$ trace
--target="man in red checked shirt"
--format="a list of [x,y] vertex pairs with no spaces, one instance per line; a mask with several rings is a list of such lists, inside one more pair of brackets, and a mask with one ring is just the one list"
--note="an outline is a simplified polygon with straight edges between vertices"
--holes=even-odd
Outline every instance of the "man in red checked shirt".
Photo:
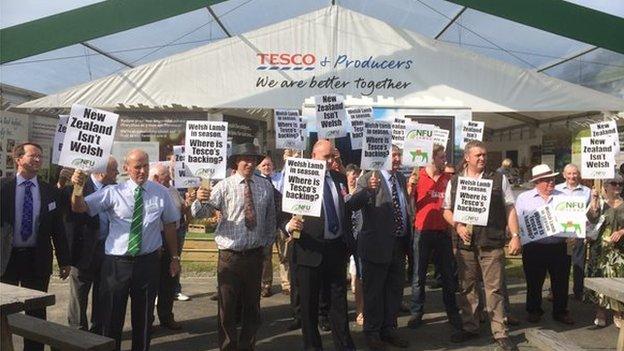
[[420,169],[415,189],[411,192],[415,205],[415,227],[413,244],[414,266],[412,285],[411,317],[407,324],[411,328],[416,328],[421,325],[424,312],[425,290],[427,267],[431,257],[436,265],[437,271],[441,273],[442,278],[443,300],[449,321],[456,329],[461,329],[461,320],[455,298],[456,284],[453,269],[452,241],[447,222],[444,220],[442,206],[444,199],[446,187],[450,179],[450,175],[445,173],[446,154],[443,145],[434,144],[432,162],[428,165]]

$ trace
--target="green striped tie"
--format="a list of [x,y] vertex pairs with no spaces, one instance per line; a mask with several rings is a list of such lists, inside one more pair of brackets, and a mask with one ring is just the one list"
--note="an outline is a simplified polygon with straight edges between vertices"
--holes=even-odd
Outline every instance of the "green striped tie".
[[129,237],[127,254],[134,256],[140,252],[142,236],[143,214],[143,208],[142,189],[140,186],[135,189],[134,194],[134,201],[135,199],[133,215]]

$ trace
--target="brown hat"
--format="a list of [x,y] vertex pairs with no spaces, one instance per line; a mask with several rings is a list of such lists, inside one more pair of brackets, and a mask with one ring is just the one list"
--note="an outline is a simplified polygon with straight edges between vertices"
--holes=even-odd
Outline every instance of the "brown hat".
[[235,161],[237,156],[253,156],[256,160],[256,164],[260,162],[264,156],[260,154],[258,147],[251,143],[245,143],[241,144],[233,145],[231,150],[231,154],[228,158],[228,166],[231,168],[236,168]]

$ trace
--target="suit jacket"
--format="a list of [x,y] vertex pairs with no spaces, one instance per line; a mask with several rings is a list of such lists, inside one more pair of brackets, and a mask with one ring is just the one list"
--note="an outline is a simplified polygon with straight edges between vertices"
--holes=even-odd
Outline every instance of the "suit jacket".
[[[99,215],[91,216],[87,213],[76,213],[71,210],[71,206],[68,207],[65,219],[65,226],[71,254],[70,264],[78,269],[85,270],[90,268],[94,258],[101,256],[96,252],[100,227],[99,219]],[[83,193],[85,197],[95,192],[95,185],[89,175],[85,183]],[[69,203],[73,190],[73,186],[68,186],[62,191],[66,202]]]
[[[301,265],[314,267],[318,267],[324,259],[329,260],[342,260],[348,258],[349,253],[355,249],[355,242],[352,235],[351,212],[346,209],[343,197],[346,195],[347,183],[346,176],[340,173],[334,171],[330,171],[330,175],[336,188],[339,200],[339,207],[342,226],[342,235],[339,237],[338,246],[328,249],[327,242],[324,238],[325,209],[321,209],[321,217],[312,217],[306,216],[300,238],[295,240],[293,248],[294,248],[295,262]],[[284,227],[291,217],[286,215],[282,227]],[[333,257],[323,257],[330,254]]]
[[[59,266],[69,265],[69,251],[62,219],[59,191],[54,187],[38,178],[40,197],[40,213],[33,235],[37,236],[34,267],[37,276],[44,277],[51,275],[52,271],[52,259],[53,251],[51,242],[54,242],[55,253]],[[10,257],[13,243],[13,229],[15,225],[15,201],[16,177],[0,178],[0,195],[2,199],[0,217],[1,227],[2,255],[0,265],[0,273],[4,274]]]
[[[347,208],[352,211],[361,210],[363,221],[362,227],[357,240],[357,251],[360,258],[376,263],[387,263],[391,261],[394,247],[394,239],[395,225],[391,190],[383,179],[383,175],[379,174],[381,184],[376,192],[371,191],[367,188],[372,172],[368,172],[359,178],[356,191],[346,203]],[[404,240],[404,244],[408,246],[412,233],[412,224],[413,212],[406,189],[406,178],[398,172],[396,174],[400,187],[397,191],[402,191],[406,200],[407,212],[406,235],[399,240]]]

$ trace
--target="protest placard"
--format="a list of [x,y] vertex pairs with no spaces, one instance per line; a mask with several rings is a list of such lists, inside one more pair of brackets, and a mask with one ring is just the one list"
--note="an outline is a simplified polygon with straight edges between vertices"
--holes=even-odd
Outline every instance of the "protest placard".
[[392,144],[402,149],[405,138],[405,132],[407,121],[408,120],[404,117],[395,116],[392,120],[391,128],[392,134]]
[[318,133],[318,137],[326,139],[333,138],[338,138],[346,136],[347,132],[347,126],[348,122],[346,116],[346,112],[344,104],[344,96],[335,94],[315,96],[316,112],[317,125]]
[[483,139],[484,126],[484,122],[472,121],[463,121],[461,129],[461,143],[460,148],[461,146],[462,150],[469,141],[474,140],[482,141]]
[[581,175],[583,179],[610,179],[614,177],[615,161],[614,145],[611,137],[601,137],[599,138],[587,137],[585,138],[581,138]]
[[587,207],[585,198],[580,196],[554,196],[553,201],[551,205],[553,209],[559,232],[557,236],[577,238],[586,238],[586,227],[587,219],[586,215]]
[[389,158],[392,147],[391,123],[387,121],[364,121],[364,134],[360,165],[363,170],[380,170],[386,168],[384,166]]
[[199,187],[201,183],[200,178],[187,176],[187,169],[185,161],[184,146],[182,145],[173,145],[174,166],[173,173],[174,177],[173,181],[176,188],[180,189],[196,187]]
[[63,142],[67,128],[67,124],[69,119],[69,115],[60,115],[59,120],[57,124],[53,141],[52,160],[51,162],[54,164],[58,164],[61,151],[63,144]]
[[432,139],[434,144],[438,144],[442,146],[446,149],[448,144],[449,134],[450,134],[449,130],[444,129],[436,127],[435,129],[434,127]]
[[453,220],[460,223],[483,226],[487,225],[489,212],[489,207],[493,182],[491,179],[476,179],[464,177],[459,177],[458,179],[454,210],[453,211]]
[[190,171],[192,176],[199,177],[203,179],[222,179],[226,177],[227,161],[227,144],[228,122],[199,121],[187,121],[186,127],[185,154],[186,167]]
[[320,217],[323,198],[323,191],[325,174],[326,162],[324,161],[299,158],[288,158],[285,162],[282,199],[282,210],[289,213],[316,217]]
[[106,167],[113,143],[118,119],[118,114],[81,105],[74,104],[71,109],[67,125],[67,128],[58,162],[60,166],[80,169],[84,171],[104,171]]
[[615,148],[614,149],[614,153],[620,152],[619,134],[618,131],[616,121],[612,120],[610,121],[600,122],[598,123],[590,124],[591,137],[608,137],[613,139],[614,144]]
[[274,109],[275,135],[276,148],[281,149],[304,149],[304,137],[301,129],[302,121],[301,116],[298,110],[278,109]]
[[373,111],[372,107],[353,107],[346,109],[349,119],[351,127],[350,134],[351,147],[353,150],[362,149],[362,141],[364,133],[364,121],[373,121]]
[[407,123],[406,128],[406,134],[403,146],[402,160],[402,164],[406,166],[417,167],[425,166],[431,162],[433,147],[433,133],[435,126],[428,124],[423,124]]
[[521,231],[520,236],[522,245],[554,235],[559,231],[556,226],[557,225],[555,216],[552,208],[549,204],[523,214],[519,219],[520,227]]

